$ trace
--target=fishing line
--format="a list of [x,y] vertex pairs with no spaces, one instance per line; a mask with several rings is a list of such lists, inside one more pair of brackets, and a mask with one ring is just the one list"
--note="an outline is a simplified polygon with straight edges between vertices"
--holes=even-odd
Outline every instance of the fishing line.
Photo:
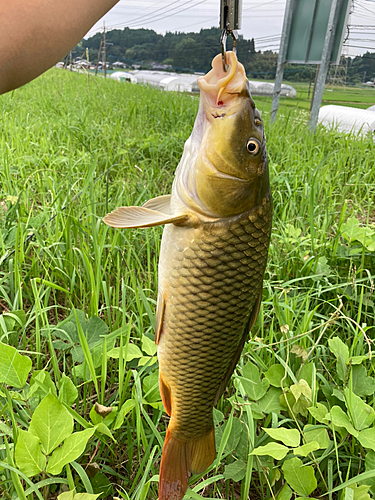
[[[39,228],[37,232],[35,231],[29,235],[23,243],[24,245],[34,238],[37,233],[39,231],[42,229],[57,216],[59,212],[57,212],[51,217],[43,224]],[[94,184],[100,180],[104,176],[109,173],[110,170],[115,166],[119,165],[124,158],[123,155],[116,163],[110,166],[107,170],[97,177],[93,183]],[[72,200],[61,208],[60,213],[66,209],[67,209],[69,205],[81,196],[85,190],[85,188],[72,198]],[[2,265],[9,257],[15,253],[16,249],[16,247],[11,251],[0,260],[0,265]],[[108,178],[107,176],[106,191],[106,207],[108,203]],[[18,247],[19,248],[21,247],[21,243]],[[108,212],[108,206],[107,209]]]

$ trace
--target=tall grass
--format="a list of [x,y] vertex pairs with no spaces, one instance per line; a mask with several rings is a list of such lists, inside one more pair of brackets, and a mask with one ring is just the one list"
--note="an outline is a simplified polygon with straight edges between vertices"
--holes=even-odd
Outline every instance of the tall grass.
[[[152,342],[157,279],[157,264],[161,229],[114,231],[101,223],[102,216],[119,205],[138,205],[150,198],[170,192],[173,175],[194,122],[198,104],[198,97],[162,92],[148,88],[54,70],[15,92],[1,97],[0,172],[0,314],[1,341],[29,353],[33,362],[33,372],[45,368],[56,385],[64,372],[79,389],[72,410],[83,428],[90,418],[95,423],[94,402],[124,410],[124,422],[117,428],[111,427],[116,444],[107,439],[92,441],[83,457],[60,477],[83,491],[93,462],[114,487],[108,494],[132,499],[157,498],[156,478],[167,421],[157,389],[157,367]],[[345,237],[345,223],[353,216],[374,235],[374,144],[371,138],[355,138],[319,129],[314,135],[308,134],[306,112],[282,108],[277,123],[269,126],[269,103],[262,100],[259,105],[265,120],[274,204],[273,232],[260,315],[230,387],[218,405],[217,424],[222,425],[218,459],[204,478],[194,477],[188,494],[192,498],[247,498],[248,492],[261,498],[272,498],[281,486],[264,471],[273,466],[251,455],[240,485],[223,472],[226,465],[233,463],[233,449],[229,447],[239,417],[247,430],[246,457],[259,439],[261,429],[278,419],[271,413],[263,420],[242,402],[246,391],[238,381],[249,359],[264,373],[276,363],[284,366],[291,382],[296,381],[302,367],[299,356],[290,352],[295,344],[304,350],[317,368],[320,385],[334,375],[335,361],[329,351],[327,341],[338,335],[355,356],[366,355],[371,347],[365,340],[374,337],[374,272],[375,254],[359,241]],[[359,471],[357,444],[341,443],[323,464],[321,493],[328,482],[331,488],[354,475],[352,461]],[[0,418],[16,433],[18,427],[27,427],[33,409],[0,394]],[[88,318],[99,317],[108,326],[108,335],[89,340],[79,320],[79,310]],[[8,498],[29,486],[22,477],[16,483],[7,468],[0,470],[2,498]],[[68,322],[77,326],[78,341],[70,343],[61,335]],[[6,433],[1,430],[3,443],[0,447],[0,462],[11,464]],[[43,483],[45,497],[57,495],[59,485]],[[141,347],[142,357],[131,357],[132,344]],[[374,366],[369,364],[369,376],[374,374]],[[228,419],[223,425],[220,412]]]

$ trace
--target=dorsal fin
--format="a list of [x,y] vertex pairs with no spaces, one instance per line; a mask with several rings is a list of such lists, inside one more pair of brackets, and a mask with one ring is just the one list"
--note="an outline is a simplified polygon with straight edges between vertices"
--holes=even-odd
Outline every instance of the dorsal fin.
[[141,228],[157,226],[170,223],[179,223],[187,220],[190,217],[186,214],[174,216],[144,207],[136,207],[133,206],[129,207],[120,207],[104,217],[103,220],[107,225],[118,228]]

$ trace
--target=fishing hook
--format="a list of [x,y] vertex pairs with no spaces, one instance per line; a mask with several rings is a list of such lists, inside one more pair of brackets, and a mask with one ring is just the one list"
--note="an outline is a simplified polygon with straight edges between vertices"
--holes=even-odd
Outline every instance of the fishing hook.
[[235,55],[236,53],[236,41],[237,41],[235,32],[231,30],[223,29],[220,42],[221,48],[222,60],[223,68],[224,72],[227,72],[229,66],[228,65],[226,61],[226,43],[228,35],[229,34],[232,36],[233,40],[233,51]]
[[228,71],[228,66],[226,56],[226,41],[229,34],[233,39],[233,51],[236,55],[237,29],[241,29],[241,22],[242,0],[221,0],[220,15],[220,27],[222,31],[220,43],[221,47],[222,60],[224,73]]

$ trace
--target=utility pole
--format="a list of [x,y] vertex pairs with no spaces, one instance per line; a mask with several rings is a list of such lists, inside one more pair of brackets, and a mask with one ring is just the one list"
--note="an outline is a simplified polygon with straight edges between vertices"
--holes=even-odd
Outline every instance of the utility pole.
[[338,21],[339,13],[341,8],[342,0],[332,0],[325,40],[318,74],[316,82],[316,87],[314,92],[310,115],[309,128],[310,132],[314,132],[318,121],[319,110],[321,105],[325,83],[329,67],[335,32]]
[[98,67],[100,59],[102,48],[103,39],[102,38],[100,42],[100,46],[99,48],[97,62],[95,70],[95,75],[97,75]]
[[287,0],[285,11],[284,21],[282,31],[282,35],[275,78],[274,90],[272,102],[271,107],[271,122],[275,122],[278,109],[285,64],[286,64],[286,58],[292,21],[293,12],[296,0]]
[[105,28],[105,24],[103,21],[103,44],[104,52],[103,56],[104,72],[104,78],[106,78],[107,74],[107,69],[106,52],[106,35]]

